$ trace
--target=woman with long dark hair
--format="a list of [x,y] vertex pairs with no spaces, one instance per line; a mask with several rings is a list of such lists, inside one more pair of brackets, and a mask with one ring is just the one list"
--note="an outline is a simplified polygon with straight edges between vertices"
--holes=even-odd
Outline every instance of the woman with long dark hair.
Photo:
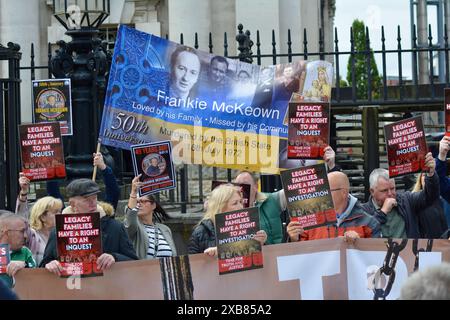
[[170,228],[160,222],[170,218],[152,195],[148,195],[140,197],[137,196],[137,191],[143,182],[139,181],[140,175],[132,179],[132,184],[131,191],[126,212],[124,224],[136,251],[137,256],[141,259],[152,259],[161,257],[176,256],[176,248]]

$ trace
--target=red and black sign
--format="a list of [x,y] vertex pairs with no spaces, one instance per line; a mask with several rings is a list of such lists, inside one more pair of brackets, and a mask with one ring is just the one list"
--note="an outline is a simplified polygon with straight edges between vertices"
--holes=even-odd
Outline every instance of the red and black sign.
[[150,143],[132,146],[131,150],[133,161],[134,174],[137,176],[141,173],[141,180],[144,184],[139,190],[139,195],[141,196],[158,192],[164,190],[176,188],[176,179],[174,167],[171,154],[171,145],[170,141],[163,141],[165,142]]
[[291,217],[291,221],[298,221],[305,230],[336,223],[336,215],[329,185],[325,164],[317,164],[319,165],[307,166],[301,168],[286,170],[281,173],[281,178],[287,202],[287,207]]
[[395,177],[429,170],[425,165],[425,157],[428,151],[422,119],[421,115],[396,122],[385,126],[385,136],[388,156],[389,172],[390,177]]
[[445,101],[445,135],[450,136],[450,88],[446,88],[444,89]]
[[218,255],[219,275],[260,268],[263,268],[263,259],[260,242],[252,238],[260,228],[259,221],[259,211],[257,207],[252,207],[225,213],[216,214],[215,219],[216,236]]
[[19,126],[19,132],[21,148],[22,172],[32,181],[48,180],[65,178],[66,174],[64,158],[63,145],[61,137],[59,123],[55,122],[51,123],[29,124]]
[[324,154],[324,149],[329,145],[330,109],[330,104],[317,102],[316,103],[296,102],[289,102],[289,108],[288,131],[288,159],[322,159]]
[[102,246],[100,222],[100,216],[99,212],[90,213],[70,214],[56,215],[57,250],[60,263],[66,270],[60,275],[64,277],[78,275],[83,277],[103,275],[103,272],[97,268],[97,259],[102,253]]
[[10,261],[10,253],[9,244],[0,244],[0,274],[6,274],[7,271],[7,267]]

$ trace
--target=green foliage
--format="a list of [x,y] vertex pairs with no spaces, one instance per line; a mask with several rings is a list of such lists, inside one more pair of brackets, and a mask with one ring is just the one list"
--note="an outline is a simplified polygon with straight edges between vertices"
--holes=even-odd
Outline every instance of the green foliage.
[[[367,93],[368,87],[368,76],[366,63],[367,59],[366,46],[366,32],[364,22],[356,19],[352,24],[354,44],[354,51],[363,53],[358,53],[353,56],[355,60],[355,77],[357,97],[359,99],[368,99]],[[374,57],[373,51],[369,46],[370,52],[370,65],[372,97],[374,99],[380,98],[381,80]],[[352,86],[352,56],[350,56],[347,65],[347,79],[349,86]]]
[[348,87],[349,86],[346,80],[340,78],[339,81],[340,86],[341,88],[346,87]]

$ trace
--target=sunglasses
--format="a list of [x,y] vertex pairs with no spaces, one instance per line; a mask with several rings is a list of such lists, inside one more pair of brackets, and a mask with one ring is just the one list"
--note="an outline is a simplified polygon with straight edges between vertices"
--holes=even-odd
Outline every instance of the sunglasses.
[[143,204],[148,202],[153,204],[154,202],[154,201],[146,199],[141,199],[137,200],[138,205],[139,204]]

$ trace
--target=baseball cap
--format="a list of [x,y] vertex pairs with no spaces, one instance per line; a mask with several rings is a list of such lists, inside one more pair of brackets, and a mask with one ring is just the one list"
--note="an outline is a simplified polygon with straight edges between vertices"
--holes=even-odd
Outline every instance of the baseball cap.
[[90,179],[84,178],[80,179],[78,179],[74,180],[67,185],[66,190],[67,197],[72,198],[70,197],[83,196],[90,196],[95,194],[100,193],[100,189],[97,183]]

